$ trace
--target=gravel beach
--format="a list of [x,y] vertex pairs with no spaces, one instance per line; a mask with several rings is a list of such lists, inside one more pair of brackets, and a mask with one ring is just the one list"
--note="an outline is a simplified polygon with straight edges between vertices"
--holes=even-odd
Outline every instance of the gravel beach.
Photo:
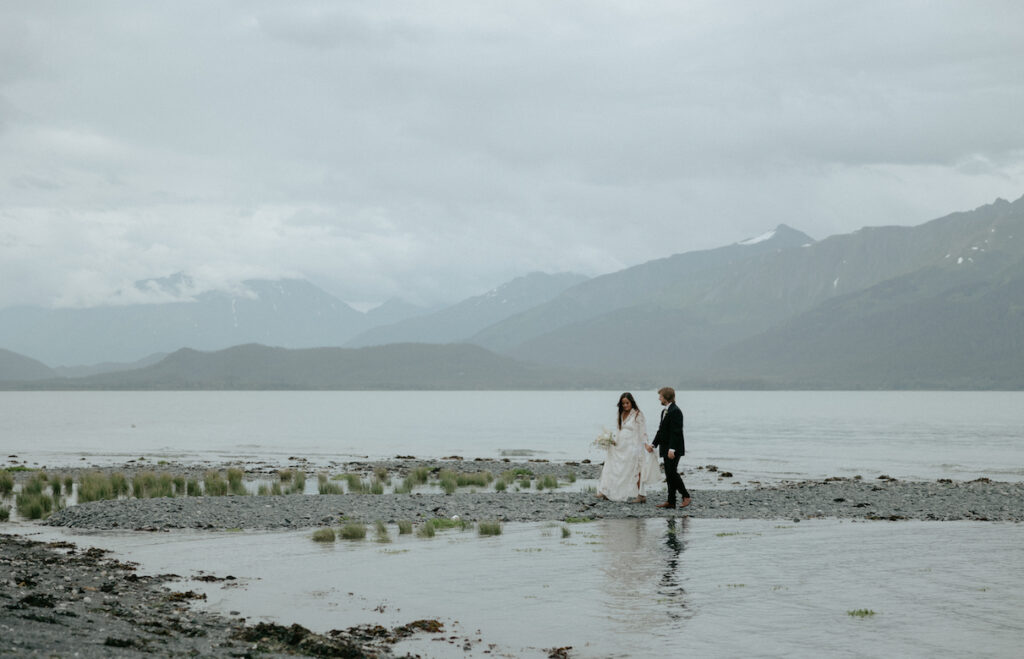
[[372,495],[368,494],[196,497],[99,501],[66,508],[52,515],[46,524],[86,529],[168,530],[173,529],[294,529],[327,526],[347,521],[396,523],[401,520],[418,521],[437,517],[514,522],[557,520],[585,517],[589,519],[667,517],[683,515],[696,518],[777,519],[845,518],[871,520],[959,520],[1024,522],[1024,484],[996,482],[904,482],[888,480],[866,481],[847,479],[802,482],[770,487],[730,490],[692,490],[693,503],[685,509],[665,510],[654,506],[661,501],[653,494],[645,504],[621,503],[597,500],[592,493],[551,491],[458,493],[450,494]]

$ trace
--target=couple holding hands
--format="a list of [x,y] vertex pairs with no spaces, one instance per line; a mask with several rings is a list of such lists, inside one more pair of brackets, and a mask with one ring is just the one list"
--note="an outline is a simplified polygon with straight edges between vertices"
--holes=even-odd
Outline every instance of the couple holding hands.
[[658,430],[653,440],[649,443],[645,418],[631,393],[625,392],[619,397],[617,425],[614,444],[608,447],[608,453],[602,471],[597,491],[597,498],[617,501],[646,502],[646,488],[661,481],[655,447],[663,461],[668,490],[667,500],[656,507],[663,508],[676,508],[677,492],[681,497],[680,508],[690,505],[691,498],[678,472],[679,459],[685,454],[682,412],[675,402],[675,390],[669,386],[658,390],[659,399],[663,407]]

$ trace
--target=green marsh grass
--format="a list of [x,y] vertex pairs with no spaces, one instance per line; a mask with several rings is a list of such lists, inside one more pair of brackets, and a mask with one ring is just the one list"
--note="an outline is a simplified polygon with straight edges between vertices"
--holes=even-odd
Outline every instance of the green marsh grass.
[[228,492],[228,483],[217,470],[207,470],[204,474],[204,492],[205,496],[226,496]]
[[182,475],[178,475],[173,477],[173,483],[176,494],[180,496],[184,496],[188,494],[186,478]]
[[376,479],[386,484],[390,484],[390,478],[386,468],[382,466],[374,467],[374,474]]
[[364,482],[359,474],[347,473],[344,476],[349,493],[365,493],[368,489],[367,485]]
[[456,477],[457,485],[461,487],[471,486],[486,487],[494,480],[494,475],[487,471],[482,471],[471,473],[458,473]]
[[859,618],[863,618],[870,617],[876,615],[875,611],[868,609],[858,609],[846,611],[848,616]]
[[417,537],[432,538],[436,535],[436,531],[433,520],[427,520],[421,524],[417,531]]
[[16,507],[19,514],[23,517],[30,520],[47,518],[54,509],[54,500],[50,495],[39,492],[35,493],[30,493],[22,492],[17,495],[16,500]]
[[338,534],[340,538],[350,540],[363,540],[366,536],[367,530],[364,524],[357,522],[348,522],[339,529]]
[[574,471],[570,471],[567,476],[569,484],[570,483],[575,483],[577,479],[577,475]]
[[78,503],[84,503],[92,501],[115,499],[118,496],[111,481],[111,478],[100,472],[85,472],[80,475],[78,498]]
[[312,539],[317,542],[334,542],[336,539],[336,535],[334,529],[330,528],[322,528],[314,531],[312,535]]
[[173,475],[163,473],[159,475],[151,471],[144,471],[137,474],[132,480],[132,492],[134,497],[139,498],[150,498],[175,497],[174,482]]
[[563,539],[569,538],[571,535],[571,530],[566,526],[562,526],[561,529],[561,534]]
[[376,477],[375,476],[367,489],[370,494],[379,495],[383,495],[385,488],[384,482]]
[[200,484],[197,478],[189,478],[186,484],[186,490],[187,496],[202,496],[203,492]]
[[291,482],[293,475],[293,471],[290,469],[278,470],[279,481],[284,482]]
[[376,532],[375,540],[380,543],[385,543],[392,542],[386,526],[380,519],[375,522],[375,534]]
[[300,470],[294,470],[292,475],[291,484],[285,491],[286,494],[303,494],[305,490],[306,475],[304,471]]
[[524,477],[519,480],[517,484],[520,489],[525,490],[530,489],[531,485],[531,481],[528,477]]
[[587,523],[592,521],[592,519],[588,517],[568,517],[564,520],[567,524],[580,523]]
[[411,494],[415,485],[411,479],[406,477],[401,484],[395,486],[393,492],[396,494]]
[[344,494],[344,488],[339,483],[331,482],[327,474],[322,472],[317,474],[318,482],[318,491],[320,495],[335,494]]
[[5,522],[9,521],[10,515],[10,508],[7,506],[0,506],[0,522]]
[[440,471],[438,475],[441,489],[447,494],[453,494],[456,490],[458,486],[458,475],[454,471],[445,469]]
[[480,521],[478,524],[478,532],[480,536],[491,536],[500,535],[502,532],[502,526],[500,522],[496,521]]
[[130,487],[127,477],[121,472],[116,472],[109,475],[108,479],[110,484],[111,489],[115,498],[128,495]]
[[413,531],[413,523],[409,520],[400,520],[398,523],[399,534],[402,535],[411,534]]
[[504,480],[498,480],[495,484],[494,490],[498,492],[502,492],[506,491],[507,485]]
[[436,530],[446,530],[456,528],[464,530],[472,524],[466,520],[438,517],[431,520],[432,524]]
[[71,494],[73,490],[73,486],[74,482],[72,475],[65,475],[63,478],[63,482],[65,491],[69,494]]
[[[62,493],[62,476],[55,476],[50,479],[50,485],[53,495],[59,497]],[[70,494],[70,490],[68,493]]]
[[228,488],[231,494],[238,495],[249,495],[243,481],[244,477],[244,471],[237,468],[228,468],[227,472]]
[[45,475],[35,474],[22,487],[21,494],[36,495],[42,494],[43,490],[47,487],[47,482],[45,478]]
[[549,474],[538,478],[536,482],[536,490],[553,489],[557,489],[559,485],[556,477]]
[[412,479],[412,482],[417,485],[421,485],[425,484],[429,481],[431,470],[429,467],[417,467],[411,471],[408,478]]
[[6,496],[10,495],[14,487],[14,479],[12,474],[8,470],[0,471],[0,496]]

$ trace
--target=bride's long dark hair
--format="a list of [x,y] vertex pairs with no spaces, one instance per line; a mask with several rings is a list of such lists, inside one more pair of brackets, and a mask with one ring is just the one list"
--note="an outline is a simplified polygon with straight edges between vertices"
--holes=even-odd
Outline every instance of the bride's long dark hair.
[[618,408],[618,429],[621,430],[624,413],[624,407],[622,402],[624,399],[628,399],[632,406],[632,410],[635,410],[639,415],[639,408],[633,396],[630,392],[625,392],[619,397]]

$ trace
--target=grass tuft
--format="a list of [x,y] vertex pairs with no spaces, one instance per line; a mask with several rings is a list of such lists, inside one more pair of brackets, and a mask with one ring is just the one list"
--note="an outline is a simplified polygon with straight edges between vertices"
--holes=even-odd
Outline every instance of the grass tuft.
[[411,534],[413,531],[413,525],[411,521],[407,520],[400,520],[398,523],[399,535]]
[[22,492],[17,495],[16,500],[16,507],[19,514],[23,517],[30,520],[47,518],[51,513],[54,506],[54,500],[50,495],[41,493],[28,493]]
[[562,526],[561,529],[562,538],[565,539],[570,537],[571,535],[571,530],[566,526]]
[[502,532],[502,526],[500,522],[496,521],[480,521],[478,524],[478,532],[480,536],[491,536],[500,535]]
[[375,540],[380,543],[387,543],[392,541],[388,533],[387,528],[383,521],[377,520],[375,523],[375,529],[376,535]]
[[243,496],[248,495],[248,491],[245,486],[243,481],[244,475],[244,471],[237,468],[228,468],[227,473],[228,487],[231,494]]
[[411,471],[408,477],[415,485],[422,485],[427,483],[431,473],[431,469],[428,467],[418,467]]
[[334,529],[330,528],[322,528],[314,531],[312,535],[312,539],[317,542],[334,542],[336,539],[336,535]]
[[7,506],[0,506],[0,522],[7,522],[10,517],[10,508]]
[[850,617],[864,618],[876,615],[875,611],[868,609],[858,609],[847,611],[847,615],[852,616]]
[[361,540],[365,538],[367,533],[367,530],[364,524],[357,522],[348,522],[338,530],[338,534],[342,539],[353,540]]
[[458,528],[463,531],[471,525],[470,521],[459,519],[451,519],[440,517],[432,519],[432,523],[436,531],[437,530],[446,530],[454,528]]
[[549,474],[538,478],[536,482],[536,490],[553,489],[557,489],[559,485],[556,477]]
[[423,522],[417,531],[417,536],[425,538],[433,538],[436,534],[436,530],[432,519]]
[[337,494],[344,494],[344,488],[339,483],[331,482],[327,474],[322,472],[317,474],[318,482],[318,491],[320,495]]
[[6,470],[0,471],[0,496],[6,496],[10,495],[14,487],[14,479],[11,473]]
[[228,492],[228,483],[220,474],[218,470],[207,470],[204,475],[204,492],[206,496],[226,496]]
[[116,499],[118,495],[115,491],[113,485],[111,478],[99,472],[85,472],[80,475],[78,498],[78,503],[84,503],[101,500]]

